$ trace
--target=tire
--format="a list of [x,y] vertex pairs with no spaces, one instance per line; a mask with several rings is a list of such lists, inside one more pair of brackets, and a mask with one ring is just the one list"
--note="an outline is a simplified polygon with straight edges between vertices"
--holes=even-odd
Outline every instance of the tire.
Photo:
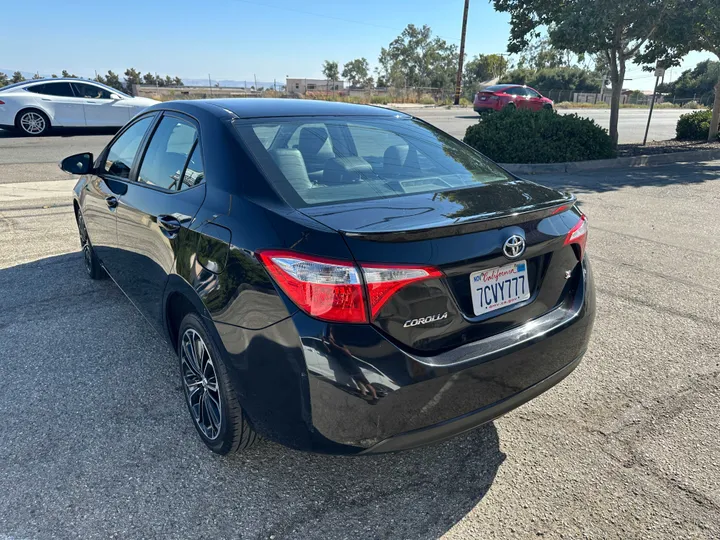
[[506,110],[516,110],[516,106],[513,102],[509,103],[503,108]]
[[187,407],[196,429],[205,445],[213,452],[222,455],[244,450],[250,448],[258,439],[238,401],[225,365],[223,358],[200,317],[194,313],[189,313],[182,320],[178,334],[178,353],[181,381]]
[[80,243],[83,254],[85,268],[87,273],[91,279],[96,280],[104,279],[107,275],[94,251],[89,239],[82,215],[78,209],[76,217],[80,239]]
[[547,104],[543,106],[543,110],[549,111],[553,111],[554,110],[552,105],[548,104]]
[[45,113],[36,109],[26,109],[17,114],[15,125],[17,130],[21,133],[27,136],[41,136],[47,134],[51,127],[49,119]]

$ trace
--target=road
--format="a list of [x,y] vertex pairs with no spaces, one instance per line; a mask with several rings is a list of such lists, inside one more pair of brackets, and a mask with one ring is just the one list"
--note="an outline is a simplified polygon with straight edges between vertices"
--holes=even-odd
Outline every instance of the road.
[[[720,538],[720,420],[720,288],[716,282],[720,258],[717,205],[720,195],[720,161],[534,178],[575,192],[591,223],[589,250],[597,281],[598,314],[593,338],[584,361],[571,376],[549,392],[491,424],[447,442],[399,454],[359,458],[330,457],[300,453],[263,441],[248,453],[222,459],[209,453],[198,439],[185,411],[175,357],[110,281],[93,282],[85,277],[68,194],[74,182],[48,166],[62,154],[98,148],[100,136],[33,141],[12,139],[14,164],[0,165],[0,333],[1,350],[0,435],[0,538],[357,538],[597,538]],[[8,159],[6,139],[0,141],[0,157]]]
[[[469,109],[463,110],[439,108],[430,109],[402,109],[432,123],[455,137],[462,138],[467,128],[477,122],[478,115]],[[632,143],[642,143],[647,121],[648,109],[620,109],[618,133],[620,144]],[[674,138],[677,121],[680,116],[692,111],[678,109],[655,109],[648,140],[666,140]],[[609,109],[580,109],[576,110],[558,110],[562,114],[575,114],[595,120],[599,125],[607,129],[609,125],[610,113]]]

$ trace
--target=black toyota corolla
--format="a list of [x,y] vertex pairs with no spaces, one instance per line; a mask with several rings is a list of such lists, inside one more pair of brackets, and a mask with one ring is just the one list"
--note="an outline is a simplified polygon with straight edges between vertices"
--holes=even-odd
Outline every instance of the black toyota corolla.
[[571,196],[513,176],[469,147],[419,119],[383,108],[313,101],[242,99],[173,102],[154,105],[128,123],[96,158],[84,153],[64,159],[62,169],[81,176],[74,190],[74,205],[87,273],[94,279],[110,276],[154,328],[167,337],[177,353],[187,407],[200,437],[212,451],[223,454],[249,447],[259,435],[297,449],[334,453],[377,453],[412,448],[463,433],[508,412],[558,383],[576,367],[587,347],[595,312],[592,271],[586,255],[587,221]]

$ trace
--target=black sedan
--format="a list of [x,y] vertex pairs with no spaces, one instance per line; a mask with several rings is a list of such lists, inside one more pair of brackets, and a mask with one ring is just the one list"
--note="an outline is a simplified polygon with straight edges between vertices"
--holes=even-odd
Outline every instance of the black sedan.
[[83,153],[64,159],[62,169],[81,176],[74,190],[74,206],[87,273],[95,280],[109,275],[156,330],[166,336],[176,351],[188,409],[201,438],[212,451],[223,454],[249,447],[259,435],[297,449],[334,453],[379,453],[416,447],[462,433],[502,415],[555,385],[577,366],[588,345],[595,309],[593,277],[586,253],[587,222],[572,196],[515,177],[456,139],[409,115],[374,107],[311,101],[243,99],[171,102],[150,107],[125,126],[97,158]]

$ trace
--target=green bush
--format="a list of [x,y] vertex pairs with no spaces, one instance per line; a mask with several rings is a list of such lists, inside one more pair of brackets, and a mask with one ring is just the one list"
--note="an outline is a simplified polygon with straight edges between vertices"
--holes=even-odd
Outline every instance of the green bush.
[[460,108],[461,107],[470,107],[472,106],[472,102],[464,97],[461,97],[459,101]]
[[693,112],[680,116],[676,128],[676,136],[678,140],[707,140],[709,133],[712,116],[712,111],[707,110]]
[[428,105],[435,105],[435,101],[431,96],[427,95],[423,95],[419,100],[420,105],[421,104]]
[[463,141],[499,163],[553,163],[611,158],[616,156],[608,132],[593,121],[576,115],[561,115],[549,110],[534,112],[526,110],[504,110],[486,115],[480,119],[479,123],[468,128]]

